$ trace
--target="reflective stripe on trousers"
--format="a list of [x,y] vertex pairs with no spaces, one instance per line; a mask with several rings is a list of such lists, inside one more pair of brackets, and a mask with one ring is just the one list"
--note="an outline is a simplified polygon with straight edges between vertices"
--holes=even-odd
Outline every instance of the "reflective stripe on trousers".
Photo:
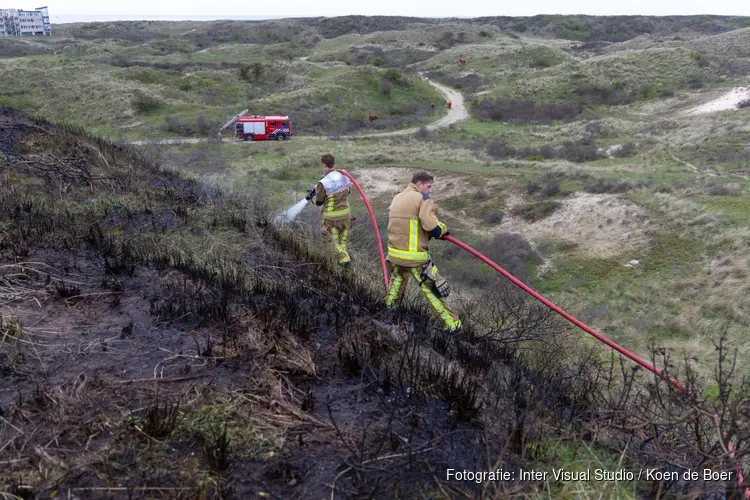
[[[341,228],[332,225],[330,226],[324,225],[323,227],[324,237],[327,243],[333,247],[336,259],[339,264],[343,264],[352,261],[347,250],[347,242],[349,231],[349,220],[345,224],[341,224]],[[329,223],[330,224],[337,224],[335,223]]]
[[455,331],[461,327],[461,322],[455,314],[444,304],[442,300],[435,295],[428,283],[422,281],[420,275],[423,266],[414,268],[410,268],[394,265],[389,292],[386,298],[386,304],[388,308],[394,308],[404,295],[406,287],[405,277],[409,274],[416,280],[428,301],[444,322],[445,326],[448,330]]
[[401,290],[403,279],[401,275],[395,272],[394,271],[389,292],[386,299],[386,304],[388,308],[392,308]]

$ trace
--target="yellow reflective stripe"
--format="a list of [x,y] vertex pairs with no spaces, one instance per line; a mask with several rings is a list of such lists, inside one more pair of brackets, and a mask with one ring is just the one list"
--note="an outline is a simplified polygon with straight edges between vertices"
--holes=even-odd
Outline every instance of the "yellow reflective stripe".
[[420,288],[430,303],[443,320],[447,328],[453,331],[461,326],[460,320],[454,320],[448,312],[439,298],[435,296],[428,286],[422,281],[416,268],[411,269],[412,274],[420,285]]
[[331,228],[330,231],[331,231],[332,243],[337,254],[340,248],[338,240],[338,230],[335,228]]
[[348,233],[348,229],[346,229],[341,232],[336,228],[332,227],[330,229],[333,247],[337,258],[339,263],[343,263],[350,262],[351,259],[346,249],[346,242]]
[[441,231],[441,234],[445,233],[446,229],[446,227],[444,223],[438,221],[438,224],[437,224]]
[[403,280],[400,274],[396,274],[391,284],[389,293],[387,297],[386,303],[387,307],[392,307],[393,304],[400,290]]
[[323,212],[323,218],[333,218],[351,214],[350,208],[345,208],[347,209],[343,209],[334,211],[329,211],[327,210]]
[[327,200],[327,205],[325,211],[326,212],[330,212],[334,210],[334,195],[330,194],[332,195],[328,195]]
[[388,249],[388,255],[392,257],[407,260],[412,260],[416,261],[429,260],[429,256],[428,252],[413,252],[396,249],[389,246]]
[[410,219],[409,236],[409,244],[408,248],[410,252],[416,252],[418,249],[418,221],[414,219]]
[[351,260],[346,248],[346,244],[349,230],[345,229],[340,233],[339,240],[340,244],[339,245],[340,251],[343,256],[339,261],[339,263],[343,263],[348,262]]

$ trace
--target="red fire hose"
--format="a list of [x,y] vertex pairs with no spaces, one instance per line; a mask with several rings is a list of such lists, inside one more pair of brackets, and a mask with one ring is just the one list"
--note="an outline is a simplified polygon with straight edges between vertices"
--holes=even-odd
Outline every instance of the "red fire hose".
[[386,289],[386,293],[389,289],[389,283],[387,269],[386,269],[384,253],[382,246],[382,242],[376,219],[368,200],[363,190],[354,177],[346,171],[342,169],[336,170],[350,179],[359,192],[364,202],[369,213],[372,225],[377,239],[381,265],[383,273],[383,277]]
[[674,378],[665,374],[659,369],[649,362],[624,348],[568,313],[532,289],[516,278],[511,274],[479,252],[466,244],[450,236],[443,236],[442,239],[449,241],[477,257],[498,272],[510,280],[517,286],[560,315],[567,320],[585,331],[599,340],[645,368],[668,381],[678,390],[684,391],[685,387]]
[[[658,376],[670,382],[672,386],[681,391],[686,391],[685,387],[674,378],[664,373],[650,363],[624,348],[568,313],[526,285],[511,274],[479,252],[468,245],[450,236],[446,235],[441,238],[460,247],[478,258],[507,278],[524,291],[572,323],[623,355],[637,363]],[[737,465],[738,484],[743,484],[743,476],[740,466]],[[735,457],[733,446],[730,441],[727,447],[731,457]],[[744,498],[750,499],[750,488],[745,488]],[[714,417],[708,417],[713,421]]]

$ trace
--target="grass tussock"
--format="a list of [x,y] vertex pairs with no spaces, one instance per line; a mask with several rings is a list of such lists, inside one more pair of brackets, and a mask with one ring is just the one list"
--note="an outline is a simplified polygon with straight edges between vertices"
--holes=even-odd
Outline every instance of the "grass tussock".
[[552,200],[547,200],[535,203],[518,205],[512,209],[512,214],[521,218],[529,222],[536,222],[550,215],[561,206],[560,202]]

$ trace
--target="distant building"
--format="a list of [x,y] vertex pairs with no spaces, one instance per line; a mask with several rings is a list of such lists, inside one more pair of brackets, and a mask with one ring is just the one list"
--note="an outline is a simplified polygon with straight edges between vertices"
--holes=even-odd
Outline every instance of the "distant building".
[[20,9],[0,9],[0,37],[5,36],[51,36],[51,25],[47,6],[37,8],[33,11],[27,11]]

